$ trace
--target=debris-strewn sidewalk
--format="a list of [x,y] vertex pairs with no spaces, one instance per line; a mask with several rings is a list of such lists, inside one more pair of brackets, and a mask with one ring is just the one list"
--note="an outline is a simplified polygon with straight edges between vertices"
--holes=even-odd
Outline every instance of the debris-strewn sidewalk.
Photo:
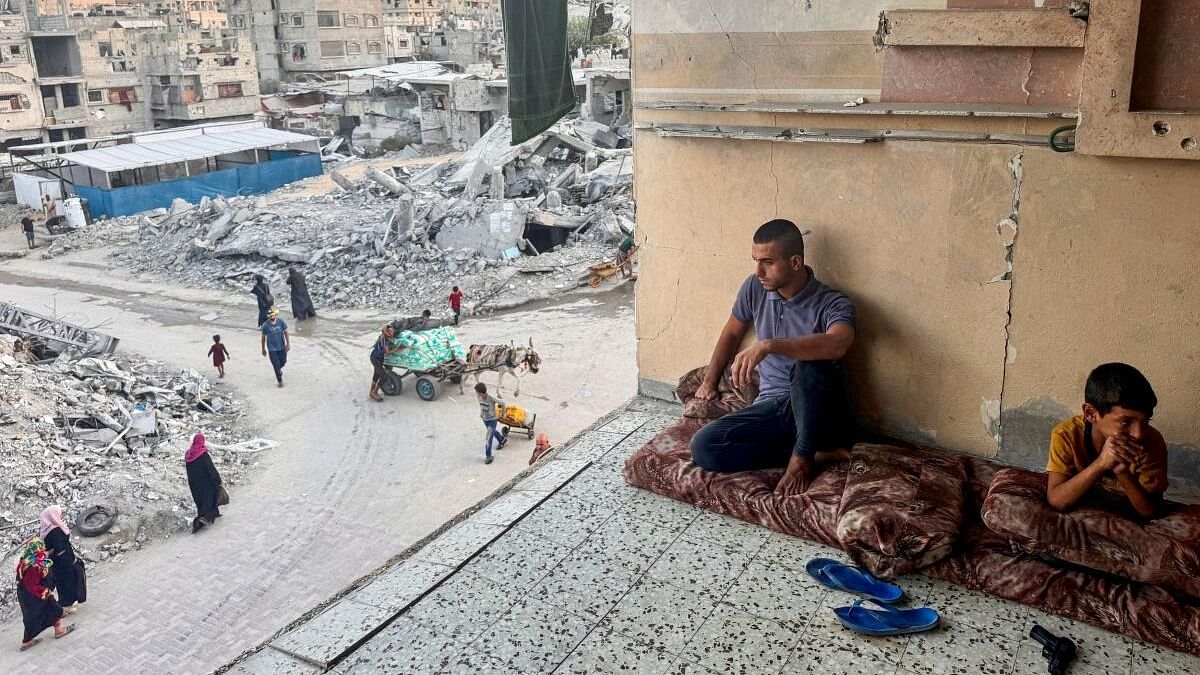
[[[240,404],[228,390],[215,388],[192,369],[181,370],[129,355],[108,358],[82,357],[72,350],[46,360],[48,345],[36,338],[0,333],[0,568],[8,570],[16,547],[37,529],[37,518],[43,507],[60,504],[68,521],[76,524],[84,510],[97,505],[117,514],[116,522],[97,537],[73,536],[76,552],[90,564],[112,559],[121,562],[122,554],[152,539],[186,531],[194,510],[183,469],[183,453],[195,432],[204,432],[226,483],[236,483],[264,445],[245,441],[250,435],[241,423]],[[0,583],[0,618],[14,611],[15,590],[10,576]]]
[[612,257],[616,243],[634,231],[631,148],[602,148],[591,141],[603,136],[607,145],[629,145],[619,132],[592,122],[564,122],[525,144],[510,147],[511,127],[503,118],[462,157],[413,171],[400,165],[385,172],[369,166],[362,179],[352,180],[337,172],[346,162],[326,166],[338,188],[328,195],[287,196],[296,187],[287,185],[269,196],[204,199],[194,205],[177,199],[172,208],[97,222],[56,239],[44,255],[49,258],[76,249],[118,245],[117,259],[134,272],[158,275],[180,284],[247,292],[252,274],[265,273],[280,304],[286,296],[286,268],[293,264],[306,274],[316,308],[394,308],[410,314],[443,306],[452,286],[460,286],[471,309],[547,297],[588,284],[587,267]]

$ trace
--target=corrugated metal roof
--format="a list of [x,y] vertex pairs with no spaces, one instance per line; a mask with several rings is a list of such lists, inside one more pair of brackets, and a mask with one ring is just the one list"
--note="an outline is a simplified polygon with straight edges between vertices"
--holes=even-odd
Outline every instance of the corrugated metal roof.
[[293,143],[312,142],[313,136],[260,127],[252,129],[198,129],[195,134],[158,141],[150,140],[63,154],[59,156],[68,162],[107,172],[112,172],[200,159],[249,150],[269,148]]
[[402,62],[383,66],[338,72],[339,76],[349,78],[372,77],[393,82],[439,83],[462,79],[479,79],[473,75],[456,72],[440,62]]

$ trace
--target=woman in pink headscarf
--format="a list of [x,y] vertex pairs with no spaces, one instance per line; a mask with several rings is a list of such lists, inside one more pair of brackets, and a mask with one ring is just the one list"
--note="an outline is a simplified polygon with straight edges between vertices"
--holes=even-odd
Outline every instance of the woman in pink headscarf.
[[65,524],[60,506],[49,506],[40,515],[40,535],[44,542],[50,559],[53,563],[52,572],[54,586],[57,593],[59,602],[68,614],[73,614],[78,608],[78,603],[86,602],[86,578],[83,563],[75,555],[71,544],[69,527]]
[[213,524],[220,515],[218,502],[222,480],[207,450],[204,434],[196,433],[193,438],[191,446],[185,455],[186,472],[190,490],[197,508],[197,516],[193,521],[192,532],[194,533],[206,526]]

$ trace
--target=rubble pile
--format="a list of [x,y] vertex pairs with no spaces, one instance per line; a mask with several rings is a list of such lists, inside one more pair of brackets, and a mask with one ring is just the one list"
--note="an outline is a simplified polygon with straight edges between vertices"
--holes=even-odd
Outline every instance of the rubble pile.
[[123,247],[114,254],[131,271],[169,277],[174,283],[242,292],[249,290],[252,274],[266,275],[278,302],[286,307],[286,269],[294,264],[304,273],[317,308],[395,307],[410,313],[443,305],[452,285],[461,287],[474,310],[553,295],[587,283],[587,267],[612,258],[616,242],[633,233],[632,158],[627,139],[628,127],[612,129],[591,121],[564,122],[525,144],[510,147],[511,125],[503,118],[463,156],[410,173],[407,167],[367,168],[364,179],[351,181],[333,169],[330,176],[339,188],[327,195],[289,197],[287,187],[272,196],[203,199],[196,206],[178,199],[170,209],[97,222],[56,240],[44,255],[49,258],[77,248],[113,245]]
[[[212,455],[226,483],[235,483],[256,458],[262,442],[252,442],[240,421],[239,403],[226,392],[220,394],[193,370],[173,370],[159,363],[126,355],[112,360],[81,356],[70,350],[51,360],[40,362],[21,336],[0,333],[0,567],[9,568],[19,545],[37,530],[37,518],[45,506],[60,504],[68,521],[78,524],[84,510],[97,505],[117,513],[115,524],[97,537],[84,537],[78,532],[72,537],[77,553],[90,563],[123,558],[123,554],[149,540],[187,530],[195,513],[181,460],[194,432],[205,433]],[[15,599],[12,581],[0,584],[0,615],[11,613]]]

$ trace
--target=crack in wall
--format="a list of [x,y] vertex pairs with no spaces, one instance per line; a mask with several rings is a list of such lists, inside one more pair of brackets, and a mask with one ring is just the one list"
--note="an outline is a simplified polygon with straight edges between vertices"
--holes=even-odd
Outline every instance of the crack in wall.
[[1034,49],[1030,47],[1028,54],[1028,66],[1020,83],[1020,87],[1025,96],[1024,104],[1029,105],[1032,95],[1027,86],[1030,81],[1031,80],[1034,68]]
[[682,281],[682,277],[676,279],[675,286],[674,304],[663,327],[652,336],[636,338],[638,342],[645,341],[655,341],[662,337],[671,327],[678,311],[680,286]]
[[1013,264],[1016,242],[1019,235],[1021,195],[1023,183],[1023,153],[1019,153],[1010,158],[1007,167],[1013,183],[1010,214],[997,224],[997,233],[1005,247],[1007,272],[1003,276],[1008,283],[1008,294],[1006,302],[1006,319],[1004,327],[1004,347],[999,399],[995,404],[995,415],[989,426],[989,431],[995,439],[998,453],[1001,448],[1003,437],[1003,421],[1008,369],[1016,349],[1011,343],[1011,331],[1013,315]]
[[711,0],[706,0],[706,4],[718,27],[726,38],[730,46],[731,53],[737,58],[749,67],[752,73],[752,88],[758,91],[757,79],[758,75],[756,67],[748,60],[739,53],[736,48],[730,32],[725,28],[712,4]]
[[769,170],[775,182],[774,205],[774,215],[777,219],[780,213],[779,206],[780,185],[779,178],[775,169],[774,158],[776,143],[769,144],[770,149],[769,160]]

